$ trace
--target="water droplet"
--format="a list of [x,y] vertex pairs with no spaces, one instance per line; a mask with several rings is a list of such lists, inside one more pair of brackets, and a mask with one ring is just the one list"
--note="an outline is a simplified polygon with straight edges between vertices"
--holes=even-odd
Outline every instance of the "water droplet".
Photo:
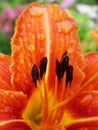
[[43,13],[42,9],[34,7],[33,6],[30,10],[30,14],[33,16],[42,16],[44,12]]
[[58,32],[67,34],[68,33],[73,29],[74,25],[73,21],[67,20],[57,23]]
[[10,107],[4,107],[4,111],[7,112],[11,112],[12,110],[12,108]]
[[69,56],[70,54],[74,54],[72,53],[74,52],[72,48],[68,48],[68,52]]
[[28,50],[32,52],[36,51],[35,50],[35,46],[32,44],[28,46]]
[[92,94],[89,94],[87,95],[81,100],[81,104],[84,106],[88,105],[92,100],[93,98]]
[[40,40],[45,40],[45,35],[43,34],[37,34],[37,38]]
[[24,59],[21,59],[20,62],[22,64],[24,64]]
[[44,48],[40,48],[40,52],[43,53],[45,53],[46,49]]

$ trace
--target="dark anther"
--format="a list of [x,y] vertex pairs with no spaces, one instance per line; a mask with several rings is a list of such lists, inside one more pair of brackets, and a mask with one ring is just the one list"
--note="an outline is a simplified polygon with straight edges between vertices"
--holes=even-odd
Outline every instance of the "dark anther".
[[73,68],[71,64],[70,66],[68,66],[66,73],[66,86],[67,86],[69,82],[70,84],[70,86],[73,78]]
[[62,56],[61,58],[61,62],[64,58],[65,57],[67,56],[67,51],[65,51]]
[[42,58],[39,64],[40,73],[40,77],[42,80],[43,74],[45,74],[47,65],[47,57],[43,57],[45,58]]
[[34,64],[31,71],[32,78],[35,85],[36,87],[37,85],[37,80],[39,79],[39,75],[37,66]]
[[69,57],[68,56],[64,56],[62,59],[61,64],[61,76],[63,77],[65,70],[67,70],[69,63]]
[[60,63],[56,58],[56,74],[58,78],[59,81],[61,77],[61,70]]

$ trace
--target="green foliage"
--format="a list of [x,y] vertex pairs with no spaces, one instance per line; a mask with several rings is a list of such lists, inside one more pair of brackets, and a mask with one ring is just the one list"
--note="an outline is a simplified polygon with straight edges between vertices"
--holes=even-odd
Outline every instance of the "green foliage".
[[76,24],[77,24],[79,28],[78,27],[78,31],[81,41],[85,40],[90,41],[91,39],[91,38],[88,33],[91,29],[95,27],[94,24],[90,18],[85,15],[84,15],[80,13],[76,10],[71,9],[70,11],[72,16],[75,18],[76,22]]
[[96,1],[98,0],[76,0],[76,3],[89,4],[96,4],[97,2]]
[[11,52],[11,50],[10,47],[11,49],[10,44],[10,40],[5,34],[0,32],[0,52],[2,53],[9,54],[10,56]]
[[74,18],[76,21],[76,23],[78,27],[78,32],[81,43],[81,47],[84,52],[94,51],[97,50],[97,46],[93,39],[92,38],[89,33],[94,27],[95,29],[95,26],[91,19],[85,15],[81,14],[76,10],[72,9],[70,9],[71,14]]

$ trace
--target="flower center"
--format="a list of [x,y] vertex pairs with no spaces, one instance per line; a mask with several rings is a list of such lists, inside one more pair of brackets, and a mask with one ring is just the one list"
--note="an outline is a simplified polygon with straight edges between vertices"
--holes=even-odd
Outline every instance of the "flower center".
[[[60,61],[59,62],[56,58],[56,66],[55,73],[56,71],[55,81],[55,85],[53,89],[51,90],[48,85],[46,81],[45,72],[46,74],[48,60],[47,57],[43,57],[40,62],[38,67],[34,64],[31,71],[32,79],[35,86],[35,90],[31,97],[23,114],[23,118],[29,123],[32,128],[37,129],[43,130],[47,128],[53,128],[58,127],[63,117],[65,111],[64,110],[66,103],[66,102],[62,104],[62,100],[63,101],[69,96],[70,88],[73,77],[73,69],[72,65],[69,64],[69,58],[67,54],[67,52],[65,52],[62,56]],[[66,115],[69,116],[70,118],[70,115]]]

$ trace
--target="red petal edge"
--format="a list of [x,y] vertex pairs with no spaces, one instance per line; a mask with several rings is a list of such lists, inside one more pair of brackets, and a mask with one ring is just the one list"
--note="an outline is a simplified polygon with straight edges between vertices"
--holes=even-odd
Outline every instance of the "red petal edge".
[[21,121],[23,120],[11,120],[9,121],[5,121],[0,123],[0,130],[32,130],[26,123],[26,122]]

